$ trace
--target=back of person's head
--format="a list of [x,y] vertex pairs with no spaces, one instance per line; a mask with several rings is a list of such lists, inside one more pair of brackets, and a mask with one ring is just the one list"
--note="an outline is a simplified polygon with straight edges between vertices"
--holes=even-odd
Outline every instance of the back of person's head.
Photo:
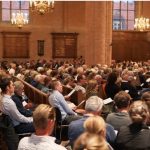
[[88,112],[100,112],[102,110],[103,104],[103,100],[97,96],[92,96],[88,98],[85,105],[85,110]]
[[40,104],[35,110],[33,113],[33,121],[35,129],[42,129],[42,130],[46,129],[48,125],[48,121],[50,120],[55,121],[55,112],[53,108],[49,105],[44,104]]
[[141,97],[142,101],[145,101],[148,106],[148,107],[150,111],[150,91],[146,91],[148,92],[144,92]]
[[83,67],[78,67],[77,70],[78,75],[79,74],[83,74],[84,70]]
[[88,80],[90,81],[88,82],[86,90],[88,91],[96,89],[96,88],[98,85],[97,81],[93,79],[92,80]]
[[2,93],[6,93],[7,89],[7,86],[10,86],[11,82],[11,78],[4,78],[0,80],[0,85],[1,91]]
[[93,134],[97,134],[102,136],[105,137],[106,133],[106,124],[103,118],[99,116],[91,116],[93,117],[89,117],[84,123],[84,127],[86,132]]
[[85,76],[83,74],[79,74],[77,77],[77,82],[80,82],[85,79]]
[[145,102],[138,100],[140,101],[136,101],[132,103],[129,110],[129,114],[131,118],[133,123],[145,123],[147,120],[149,116],[149,112],[148,107]]
[[115,83],[117,80],[117,74],[113,72],[108,75],[107,83],[110,84],[115,84]]
[[90,134],[86,132],[82,134],[81,134],[76,141],[74,145],[74,150],[109,150],[107,143],[104,138],[104,137],[101,136],[96,134]]
[[121,91],[117,93],[114,97],[115,105],[116,105],[118,109],[125,108],[129,106],[131,100],[131,96],[127,93],[125,91]]

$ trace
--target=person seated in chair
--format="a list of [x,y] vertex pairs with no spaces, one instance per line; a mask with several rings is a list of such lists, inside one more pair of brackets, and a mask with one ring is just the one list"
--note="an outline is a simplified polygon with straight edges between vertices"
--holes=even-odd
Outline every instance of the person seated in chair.
[[107,119],[106,117],[106,122],[110,124],[114,127],[114,129],[118,131],[119,130],[121,126],[125,126],[131,124],[131,122],[132,122],[128,112],[131,101],[131,98],[129,94],[124,91],[121,91],[115,95],[114,99],[116,108],[117,108],[117,112],[115,112],[108,114]]
[[[83,117],[84,118],[78,119],[80,120],[72,121],[69,125],[68,136],[70,141],[70,145],[71,143],[72,147],[75,141],[84,131],[85,130],[83,126],[84,123],[89,117],[94,116],[100,115],[102,110],[103,104],[103,100],[97,96],[91,96],[91,97],[87,99],[85,106],[85,110],[86,112]],[[111,125],[107,124],[106,125],[106,137],[107,141],[111,144],[113,144],[116,137],[116,135],[114,129]]]
[[68,105],[63,95],[62,94],[62,85],[60,81],[56,80],[54,80],[53,82],[52,80],[51,86],[52,92],[50,94],[49,98],[49,102],[51,106],[56,107],[60,110],[62,116],[63,124],[69,124],[71,121],[76,120],[80,118],[82,118],[75,113]]
[[17,108],[21,114],[22,114],[27,117],[33,116],[32,115],[32,111],[28,109],[25,108],[27,104],[27,103],[28,102],[24,101],[23,96],[24,90],[24,86],[22,82],[21,81],[18,81],[14,82],[14,88],[15,86],[14,92],[14,96],[13,94],[12,99],[15,103],[17,107]]
[[11,97],[14,92],[14,85],[11,79],[9,78],[3,78],[5,79],[1,79],[0,83],[0,87],[2,92],[2,104],[1,109],[2,113],[8,115],[11,119],[16,132],[16,133],[20,134],[21,133],[26,133],[33,132],[35,131],[33,125],[33,118],[31,117],[27,117],[21,114],[18,110],[15,103],[12,99]]
[[24,137],[19,143],[18,150],[32,150],[30,149],[36,150],[34,149],[43,150],[66,150],[63,146],[59,145],[58,146],[55,142],[55,138],[50,136],[53,131],[55,122],[55,112],[53,108],[52,108],[48,105],[44,104],[40,104],[35,110],[33,113],[33,120],[35,129],[35,133],[33,134],[29,137]]
[[132,122],[130,125],[126,126],[122,126],[119,131],[117,135],[117,137],[115,143],[115,150],[149,150],[150,148],[150,144],[149,140],[150,134],[150,130],[148,126],[146,124],[147,120],[149,117],[149,111],[147,106],[145,103],[145,102],[139,100],[132,103],[129,109],[129,114],[132,121]]

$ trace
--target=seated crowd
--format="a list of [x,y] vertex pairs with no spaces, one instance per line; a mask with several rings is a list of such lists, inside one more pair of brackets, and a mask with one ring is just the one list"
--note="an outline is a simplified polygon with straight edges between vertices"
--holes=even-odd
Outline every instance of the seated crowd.
[[[98,64],[90,66],[86,65],[83,58],[78,58],[78,59],[66,61],[62,61],[50,60],[51,61],[42,60],[22,62],[14,62],[9,64],[7,61],[0,62],[0,87],[1,91],[0,98],[0,111],[2,115],[0,117],[0,129],[5,127],[10,128],[14,134],[7,136],[8,132],[2,132],[6,141],[9,150],[25,150],[40,149],[59,150],[63,149],[84,150],[146,150],[150,149],[150,144],[149,139],[150,135],[150,131],[149,127],[150,123],[150,84],[150,62],[125,62],[117,63],[113,62],[110,66]],[[24,88],[24,81],[47,95],[47,104],[40,104],[40,100],[37,100],[39,105],[33,103],[32,99],[27,98]],[[61,146],[57,135],[57,117],[56,108],[60,111],[61,117],[61,124],[66,126],[65,134],[67,135],[68,144],[64,146]],[[30,132],[30,136],[17,139],[16,142],[12,143],[11,138]],[[83,98],[81,101],[73,98],[71,94],[81,92]],[[4,117],[9,118],[10,127],[4,120]],[[82,109],[77,109],[80,102],[83,104]],[[65,88],[69,89],[71,93],[64,91]],[[105,102],[111,99],[110,103]],[[11,137],[9,141],[7,138]],[[60,132],[64,129],[62,128]]]

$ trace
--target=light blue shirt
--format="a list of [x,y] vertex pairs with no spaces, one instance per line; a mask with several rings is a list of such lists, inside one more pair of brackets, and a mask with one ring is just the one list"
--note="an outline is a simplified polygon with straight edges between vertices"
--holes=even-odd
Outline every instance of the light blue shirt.
[[18,150],[66,150],[66,148],[62,147],[64,146],[58,145],[55,143],[55,138],[50,136],[38,136],[34,134],[32,134],[31,137],[25,137],[22,139],[21,140],[19,143]]
[[28,123],[33,122],[33,118],[31,117],[26,117],[19,112],[16,106],[16,105],[13,100],[12,100],[10,95],[4,95],[2,98],[2,105],[1,109],[3,110],[1,110],[2,112],[10,117],[12,121],[14,126],[16,126],[20,124],[21,123]]
[[52,107],[56,107],[59,108],[60,111],[62,116],[62,120],[64,120],[67,115],[76,115],[76,113],[71,109],[69,107],[65,99],[64,98],[64,97],[59,91],[55,90],[50,94],[49,98],[49,102]]

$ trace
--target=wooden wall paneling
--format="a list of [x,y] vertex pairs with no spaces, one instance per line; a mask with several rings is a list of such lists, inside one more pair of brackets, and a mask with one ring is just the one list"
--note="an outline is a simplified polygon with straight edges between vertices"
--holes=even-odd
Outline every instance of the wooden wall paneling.
[[76,58],[77,56],[77,39],[78,33],[51,33],[52,35],[52,48],[53,52],[52,50],[53,53],[52,54],[53,58]]
[[3,42],[3,58],[28,58],[29,56],[29,37],[30,33],[28,32],[2,32]]
[[116,60],[117,61],[131,60],[136,61],[141,61],[148,60],[150,56],[150,43],[147,38],[147,32],[141,32],[129,31],[131,32],[123,31],[113,31],[113,35],[112,52],[112,59]]

